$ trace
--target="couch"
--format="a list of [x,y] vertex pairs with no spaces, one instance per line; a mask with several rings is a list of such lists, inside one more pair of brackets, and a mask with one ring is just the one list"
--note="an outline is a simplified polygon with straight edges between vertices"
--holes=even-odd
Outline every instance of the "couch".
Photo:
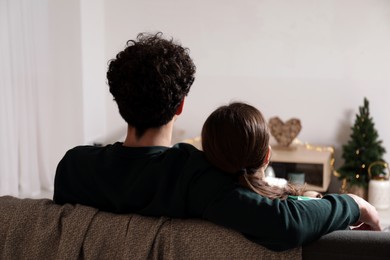
[[308,245],[281,252],[274,252],[248,240],[242,234],[200,219],[175,219],[164,217],[157,218],[142,216],[135,214],[116,214],[100,211],[94,208],[80,205],[57,205],[48,199],[21,199],[9,196],[2,196],[0,200],[0,259],[290,259],[390,259],[390,232],[356,231],[339,231],[333,232]]

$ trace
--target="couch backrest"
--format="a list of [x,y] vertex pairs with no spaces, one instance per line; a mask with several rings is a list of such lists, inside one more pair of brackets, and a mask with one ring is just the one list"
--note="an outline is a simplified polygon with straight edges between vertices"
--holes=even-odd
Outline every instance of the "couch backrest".
[[301,259],[301,247],[283,252],[274,252],[250,241],[239,233],[200,219],[174,219],[163,217],[157,218],[141,216],[134,214],[122,215],[103,212],[93,208],[80,205],[57,205],[47,199],[20,199],[8,196],[0,197],[0,259],[76,259],[80,258],[91,259]]

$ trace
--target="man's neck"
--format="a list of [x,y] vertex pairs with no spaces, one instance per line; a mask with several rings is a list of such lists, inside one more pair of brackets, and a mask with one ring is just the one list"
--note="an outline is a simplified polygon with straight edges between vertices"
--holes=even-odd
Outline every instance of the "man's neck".
[[168,147],[171,146],[172,133],[173,129],[173,120],[168,123],[158,128],[153,128],[147,129],[143,135],[139,138],[137,138],[135,128],[131,126],[128,126],[127,135],[125,140],[123,144],[124,146],[135,147],[158,146],[164,146]]

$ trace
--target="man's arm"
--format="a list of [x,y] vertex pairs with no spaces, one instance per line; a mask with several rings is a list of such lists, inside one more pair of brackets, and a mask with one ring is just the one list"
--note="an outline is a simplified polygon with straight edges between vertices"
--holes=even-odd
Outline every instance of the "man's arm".
[[361,219],[358,205],[352,197],[348,195],[329,195],[320,200],[309,200],[305,201],[289,200],[271,200],[244,189],[238,188],[227,194],[222,194],[211,203],[209,205],[205,211],[203,217],[213,222],[239,231],[258,243],[267,247],[273,250],[281,251],[296,247],[311,242],[328,233],[335,230],[342,230]]
[[197,173],[187,174],[191,179],[188,187],[183,192],[187,205],[188,216],[198,216],[218,224],[241,232],[259,243],[273,250],[284,250],[305,244],[317,239],[326,234],[335,230],[344,230],[360,221],[368,224],[374,230],[380,230],[378,214],[373,206],[364,200],[354,195],[346,194],[337,194],[327,195],[318,200],[272,200],[239,186],[232,177],[204,164],[202,158],[195,158],[192,164],[188,164],[188,172],[193,172],[195,168]]
[[359,223],[355,223],[362,226],[356,229],[370,230],[379,231],[381,230],[379,218],[379,215],[377,211],[374,206],[373,206],[359,196],[352,194],[347,194],[352,198],[353,198],[358,205],[359,206],[360,214]]

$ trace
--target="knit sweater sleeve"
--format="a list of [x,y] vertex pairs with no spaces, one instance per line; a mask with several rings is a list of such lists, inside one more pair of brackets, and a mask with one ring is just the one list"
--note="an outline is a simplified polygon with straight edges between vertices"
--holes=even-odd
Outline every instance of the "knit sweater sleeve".
[[336,195],[338,194],[324,196],[322,200],[281,200],[277,199],[273,200],[268,199],[243,188],[236,188],[228,192],[221,192],[208,206],[204,212],[203,217],[218,224],[237,230],[241,232],[256,242],[263,245],[272,250],[280,251],[303,245],[317,239],[321,236],[333,231],[345,229],[350,225],[357,222],[360,215],[359,207],[352,198],[347,195]]

